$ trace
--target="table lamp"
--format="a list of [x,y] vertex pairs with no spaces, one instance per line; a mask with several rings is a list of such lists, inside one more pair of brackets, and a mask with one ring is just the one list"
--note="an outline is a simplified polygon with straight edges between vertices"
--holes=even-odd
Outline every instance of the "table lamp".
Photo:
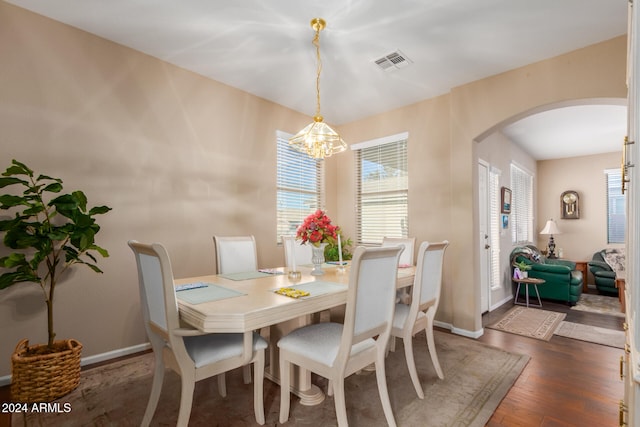
[[562,233],[558,228],[554,220],[550,218],[546,223],[545,227],[543,229],[539,234],[545,235],[549,235],[548,254],[547,258],[552,259],[556,259],[557,257],[555,254],[555,244],[553,235]]

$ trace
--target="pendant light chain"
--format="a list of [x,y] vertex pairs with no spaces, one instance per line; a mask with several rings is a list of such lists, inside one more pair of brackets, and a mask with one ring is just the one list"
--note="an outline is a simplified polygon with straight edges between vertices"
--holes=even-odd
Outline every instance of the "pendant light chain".
[[316,48],[317,66],[316,89],[317,106],[316,107],[316,117],[321,117],[320,100],[320,78],[322,67],[320,52],[320,32],[322,28],[318,25],[316,28],[316,33],[312,43]]
[[295,135],[289,139],[289,146],[297,151],[308,154],[311,158],[318,159],[323,159],[337,153],[343,152],[347,149],[347,145],[337,132],[324,122],[321,115],[320,94],[320,79],[322,68],[322,64],[320,52],[320,32],[326,27],[326,22],[320,18],[315,18],[311,20],[311,26],[315,33],[312,43],[315,47],[316,51],[317,66],[316,85],[316,114],[313,118],[313,122],[309,124]]

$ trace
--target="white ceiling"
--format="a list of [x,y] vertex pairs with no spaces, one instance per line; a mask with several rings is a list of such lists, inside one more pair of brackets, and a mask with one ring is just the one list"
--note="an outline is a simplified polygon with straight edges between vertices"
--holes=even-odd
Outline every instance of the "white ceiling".
[[[627,1],[621,0],[327,0],[319,1],[295,0],[5,0],[8,2],[132,48],[311,116],[315,113],[315,51],[310,41],[314,34],[309,24],[311,18],[320,17],[327,21],[327,27],[321,34],[322,75],[321,80],[322,113],[327,123],[339,125],[446,93],[457,86],[625,34],[627,26]],[[529,141],[535,131],[546,132],[542,139],[557,149],[556,140],[565,144],[574,139],[585,145],[585,134],[566,135],[573,131],[565,109],[558,117],[548,113],[509,128],[510,135]],[[399,49],[411,61],[407,67],[385,71],[376,66],[374,61]],[[587,125],[606,120],[603,115],[580,109],[579,113],[591,114],[579,119],[578,130],[584,133]],[[543,157],[543,143],[534,141],[531,155]],[[548,134],[559,126],[560,135]],[[608,129],[614,126],[607,122],[601,125]]]
[[610,105],[580,105],[561,107],[531,115],[503,128],[502,132],[519,145],[534,158],[538,160],[543,160],[600,154],[621,151],[624,137],[627,132],[627,109],[625,105]]

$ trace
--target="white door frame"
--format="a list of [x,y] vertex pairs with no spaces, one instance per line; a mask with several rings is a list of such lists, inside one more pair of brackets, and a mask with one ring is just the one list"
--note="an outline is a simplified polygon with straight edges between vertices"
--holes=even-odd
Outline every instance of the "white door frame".
[[483,313],[491,310],[491,282],[490,277],[491,273],[490,240],[490,222],[489,183],[489,176],[490,164],[482,159],[478,159],[478,199],[479,212],[478,219],[479,241],[479,246],[478,250],[480,262],[480,275],[479,279],[480,285],[480,312]]

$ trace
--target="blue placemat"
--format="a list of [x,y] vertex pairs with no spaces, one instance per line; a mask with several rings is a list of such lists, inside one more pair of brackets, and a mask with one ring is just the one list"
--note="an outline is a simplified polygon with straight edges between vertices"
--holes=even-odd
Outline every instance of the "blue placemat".
[[223,274],[219,274],[219,278],[220,277],[236,281],[248,280],[252,279],[268,277],[272,276],[273,274],[257,271],[249,271],[247,272],[243,272]]
[[318,281],[311,281],[313,282],[301,283],[296,285],[290,286],[286,286],[289,288],[309,292],[309,297],[301,297],[306,298],[320,295],[329,293],[345,291],[347,290],[347,285],[339,283],[332,282]]
[[196,288],[187,290],[180,291],[176,293],[178,299],[193,304],[197,304],[235,297],[245,295],[245,294],[236,290],[226,288],[215,284],[207,283],[205,287]]

